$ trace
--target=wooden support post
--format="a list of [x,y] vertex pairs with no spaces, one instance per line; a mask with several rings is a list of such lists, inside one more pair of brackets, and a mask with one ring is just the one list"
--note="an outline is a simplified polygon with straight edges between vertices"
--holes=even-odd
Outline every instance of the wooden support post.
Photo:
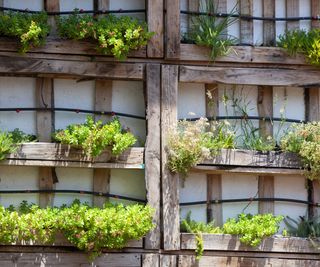
[[[311,9],[312,17],[319,17],[320,15],[320,1],[318,0],[311,0]],[[311,23],[312,28],[320,28],[320,21],[318,20],[312,20]]]
[[[49,78],[38,78],[36,81],[36,99],[37,107],[42,108],[49,108],[49,109],[53,107],[53,80]],[[54,128],[53,115],[52,111],[37,111],[36,119],[37,133],[39,142],[51,142],[51,135]],[[39,190],[51,190],[54,188],[53,179],[53,169],[49,167],[39,167]],[[53,193],[39,193],[39,206],[42,207],[52,206],[53,202]]]
[[176,267],[177,265],[177,257],[179,256],[175,255],[160,255],[160,267]]
[[[275,21],[264,21],[263,24],[263,45],[266,46],[275,46],[275,41],[276,37],[275,30]],[[263,16],[266,17],[275,17],[275,0],[264,0],[263,3]]]
[[152,32],[155,32],[155,34],[148,43],[147,48],[147,57],[152,58],[162,58],[164,55],[164,25],[163,18],[164,0],[159,0],[155,1],[151,0],[147,0],[147,10],[148,30]]
[[109,1],[110,2],[109,0],[94,0],[94,9],[95,11],[102,10],[109,10],[110,5]]
[[[200,5],[199,0],[188,0],[188,11],[195,12],[199,12]],[[187,15],[189,16],[188,19],[188,32],[191,32],[192,26],[192,18],[193,16],[191,15]]]
[[[286,14],[287,18],[292,17],[299,17],[299,0],[286,0]],[[287,21],[287,29],[288,31],[296,29],[300,28],[299,27],[299,20],[295,21]]]
[[[207,174],[207,222],[214,220],[216,225],[222,225],[222,205],[218,203],[214,204],[211,204],[211,200],[221,199],[222,195],[221,180],[222,178],[220,174]],[[215,119],[219,113],[219,99],[218,84],[205,84],[206,102],[206,117]]]
[[161,108],[161,148],[162,164],[161,168],[162,172],[162,182],[163,222],[163,233],[164,245],[163,243],[164,250],[179,250],[180,246],[179,207],[179,176],[173,174],[168,170],[167,165],[168,158],[166,153],[167,135],[171,128],[176,126],[177,120],[177,108],[178,86],[178,66],[174,65],[162,65]]
[[143,254],[142,257],[142,267],[160,267],[160,255],[158,254]]
[[[273,88],[269,86],[258,86],[258,108],[259,116],[269,118],[273,118]],[[259,197],[264,198],[274,198],[274,176],[259,176],[258,187]],[[269,136],[273,136],[273,129],[272,124],[270,120],[259,120],[260,135],[265,139]],[[267,201],[260,201],[259,204],[259,213],[274,213],[274,202]]]
[[166,56],[164,56],[168,59],[179,59],[180,55],[180,0],[170,1],[171,0],[166,0],[166,43]]
[[159,64],[147,64],[146,69],[146,86],[147,118],[147,133],[145,153],[145,176],[147,196],[148,203],[155,211],[153,218],[153,222],[156,226],[147,236],[145,239],[145,249],[160,249],[161,238],[160,233],[160,180],[160,174],[161,170],[160,165],[160,102],[161,80],[161,68]]
[[[60,1],[58,0],[44,0],[44,5],[45,11],[50,12],[59,12],[60,10]],[[49,20],[48,20],[51,27],[51,30],[50,35],[56,35],[57,31],[55,19],[55,16],[49,16]]]
[[253,21],[251,20],[242,19],[241,16],[252,16],[253,14],[253,0],[240,0],[240,15],[241,13],[240,20],[240,40],[241,44],[246,44],[253,45]]

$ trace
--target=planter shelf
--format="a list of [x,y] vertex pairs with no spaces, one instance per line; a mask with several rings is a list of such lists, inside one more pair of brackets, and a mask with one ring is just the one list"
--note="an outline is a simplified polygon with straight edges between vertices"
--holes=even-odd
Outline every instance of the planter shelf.
[[139,147],[129,148],[117,157],[111,156],[111,151],[106,150],[100,155],[92,160],[87,157],[82,150],[66,145],[54,143],[25,143],[20,146],[15,153],[7,155],[6,160],[0,162],[0,165],[31,166],[60,167],[72,167],[95,168],[115,168],[138,169],[144,169],[144,148]]
[[277,152],[273,151],[265,153],[251,150],[231,149],[222,149],[219,155],[215,156],[213,159],[204,161],[200,164],[193,168],[194,171],[198,171],[215,172],[219,173],[224,172],[247,173],[271,173],[278,174],[303,174],[303,166],[300,159],[297,154],[286,152]]

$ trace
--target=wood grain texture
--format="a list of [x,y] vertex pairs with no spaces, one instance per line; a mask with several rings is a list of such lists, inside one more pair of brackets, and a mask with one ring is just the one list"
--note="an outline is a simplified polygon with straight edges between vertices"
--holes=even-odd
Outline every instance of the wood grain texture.
[[177,124],[177,108],[178,86],[178,66],[172,65],[162,65],[161,111],[161,142],[162,172],[162,181],[163,221],[163,246],[164,250],[177,250],[180,248],[179,203],[179,176],[171,173],[167,167],[168,159],[166,149],[168,131]]
[[177,265],[177,256],[175,255],[160,255],[160,267],[176,267]]
[[[50,12],[59,12],[60,10],[60,1],[58,0],[44,0],[44,7],[45,11]],[[56,36],[57,34],[57,28],[56,17],[54,16],[49,16],[48,18],[48,22],[51,27],[50,31],[50,35],[52,36]]]
[[155,224],[155,228],[149,233],[145,239],[145,249],[160,249],[161,238],[160,227],[160,198],[161,200],[160,185],[161,166],[160,157],[160,119],[161,113],[160,109],[161,75],[161,68],[159,64],[147,64],[146,69],[146,92],[147,100],[147,135],[145,149],[145,174],[147,197],[148,203],[155,211],[153,218],[153,223]]
[[[299,0],[286,0],[286,15],[288,18],[293,17],[299,17]],[[288,31],[296,29],[300,28],[299,27],[299,20],[295,21],[287,21],[286,26],[286,27]]]
[[304,70],[284,69],[262,68],[236,68],[208,67],[186,66],[180,66],[180,73],[179,82],[211,83],[236,84],[251,85],[284,86],[302,86],[300,87],[316,86],[320,85],[320,71],[316,70]]
[[[257,101],[258,113],[260,117],[269,118],[273,118],[273,88],[270,86],[258,86],[258,97]],[[273,126],[271,121],[269,120],[259,120],[259,128],[260,136],[261,136],[266,139],[270,136],[272,137],[273,135]]]
[[66,76],[84,77],[91,78],[117,79],[138,80],[143,80],[143,64],[117,63],[87,62],[79,62],[63,60],[49,60],[43,59],[39,60],[31,58],[21,57],[10,57],[0,56],[1,65],[0,66],[0,73],[6,73],[30,75],[35,74],[50,74],[55,75],[62,74]]
[[110,9],[110,0],[94,0],[94,6],[96,9],[97,10],[103,10],[105,11]]
[[253,14],[253,0],[240,0],[240,42],[241,44],[252,45],[253,43],[253,20],[250,20],[242,19],[241,16],[252,16]]
[[[94,169],[93,176],[93,190],[94,192],[105,193],[110,193],[110,169]],[[94,195],[93,198],[93,205],[99,207],[103,207],[104,203],[108,201],[109,200],[107,197]]]
[[[263,21],[263,45],[266,46],[275,46],[276,42],[275,23],[275,21]],[[263,16],[266,17],[270,17],[274,18],[275,16],[275,0],[264,0],[263,3]]]
[[143,254],[142,257],[142,267],[160,267],[160,255],[158,254]]
[[148,30],[155,33],[155,34],[148,43],[147,48],[147,57],[150,58],[162,58],[164,55],[164,23],[163,19],[164,13],[163,11],[164,7],[164,0],[150,1],[150,0],[146,2],[148,7],[147,10]]
[[[311,12],[312,17],[319,17],[320,15],[320,2],[317,0],[311,0]],[[311,27],[314,28],[320,28],[320,21],[318,20],[312,20],[311,23]]]
[[180,4],[180,0],[170,1],[171,0],[166,0],[166,38],[165,45],[166,43],[165,54],[165,58],[168,59],[179,59],[180,55]]
[[[258,185],[259,198],[273,198],[275,197],[274,192],[274,177],[272,176],[259,176]],[[274,214],[274,202],[272,201],[259,201],[258,207],[259,213],[263,214],[270,213]]]
[[[195,12],[199,12],[200,6],[200,1],[198,0],[188,0],[187,3],[188,7],[188,11]],[[192,25],[193,27],[192,17],[194,16],[188,15],[188,19],[187,24],[188,22],[187,28],[189,33],[193,32],[192,31]]]
[[[209,200],[222,199],[222,176],[219,174],[207,174],[207,199]],[[207,207],[209,206],[209,208],[207,208],[207,220],[209,222],[214,221],[216,226],[222,226],[223,222],[222,205],[221,203],[213,204],[212,205],[211,202],[207,203]]]

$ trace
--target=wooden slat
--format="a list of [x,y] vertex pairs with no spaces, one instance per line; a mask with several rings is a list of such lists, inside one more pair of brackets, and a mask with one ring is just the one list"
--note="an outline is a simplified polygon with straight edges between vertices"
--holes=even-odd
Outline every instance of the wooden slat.
[[[243,19],[242,20],[240,16],[240,40],[241,44],[246,44],[252,45],[253,43],[253,21],[251,20],[247,20]],[[240,14],[243,16],[252,16],[253,14],[253,0],[240,0]]]
[[160,255],[160,267],[176,267],[177,265],[177,256],[175,255]]
[[166,165],[168,160],[166,151],[167,137],[168,131],[177,124],[177,108],[178,86],[178,66],[172,65],[162,65],[161,111],[161,146],[162,168],[162,187],[163,217],[163,246],[165,250],[177,250],[180,248],[179,205],[179,179],[178,175],[173,175],[168,169]]
[[[286,0],[286,15],[288,18],[291,17],[299,17],[299,0]],[[299,21],[287,21],[286,25],[288,31],[292,30],[300,28],[299,27]]]
[[166,46],[165,57],[168,59],[178,59],[180,56],[180,0],[170,1],[167,0],[166,3],[166,43],[165,41]]
[[[188,11],[195,12],[199,12],[200,5],[199,0],[189,0],[187,1],[188,7]],[[188,25],[187,27],[189,32],[191,32],[192,26],[192,16],[190,15],[188,15]]]
[[[320,15],[320,4],[319,0],[311,0],[311,9],[312,17],[319,17]],[[311,23],[311,27],[314,28],[320,28],[320,21],[318,20],[312,20]]]
[[[207,187],[208,185],[207,192],[207,199],[213,200],[222,198],[222,178],[220,174],[207,174]],[[207,217],[207,221],[209,222],[214,221],[216,226],[221,226],[223,222],[222,213],[222,205],[221,203],[213,204],[210,203],[210,208],[212,208],[207,210],[210,212]]]
[[110,1],[108,0],[94,0],[94,9],[97,10],[103,10],[105,11],[110,9]]
[[274,258],[249,257],[244,257],[235,255],[233,256],[203,256],[198,262],[195,256],[182,255],[179,256],[178,267],[205,267],[218,266],[247,267],[251,266],[284,267],[288,266],[293,267],[319,267],[319,260],[292,259],[286,259],[274,257]]
[[160,178],[161,171],[160,162],[160,102],[161,80],[161,68],[159,64],[148,64],[146,68],[146,89],[147,111],[147,133],[145,153],[145,177],[148,203],[155,211],[153,218],[153,223],[155,224],[155,228],[149,233],[145,239],[145,249],[160,249],[161,236],[160,233]]
[[144,65],[138,63],[134,64],[126,63],[113,63],[91,62],[81,62],[62,60],[49,60],[43,59],[39,60],[31,58],[21,57],[23,56],[12,57],[0,56],[1,65],[0,66],[0,73],[22,74],[26,75],[41,74],[49,74],[56,75],[63,74],[66,76],[75,76],[93,78],[116,79],[139,80],[143,80],[143,71]]
[[[203,234],[204,250],[230,251],[247,251],[266,252],[289,253],[294,253],[298,254],[303,253],[317,253],[317,248],[312,245],[312,242],[306,238],[290,237],[274,237],[264,238],[261,243],[258,247],[253,247],[242,244],[237,236],[225,234]],[[196,247],[196,236],[193,234],[187,234],[183,233],[181,236],[181,249],[194,250]]]
[[[274,177],[272,176],[259,176],[258,185],[258,190],[260,199],[261,198],[274,198]],[[274,202],[272,201],[259,201],[259,213],[263,214],[268,213],[274,213]]]
[[[275,32],[275,21],[264,21],[263,24],[263,45],[266,46],[275,46],[276,33]],[[263,16],[266,17],[275,17],[275,0],[264,0],[263,3]]]
[[147,48],[147,54],[148,58],[162,58],[164,55],[164,28],[163,17],[164,11],[163,13],[164,4],[163,0],[151,1],[149,1],[151,0],[147,1],[148,5],[147,13],[148,23],[148,30],[155,33],[155,34],[148,43]]
[[142,267],[160,267],[160,255],[158,254],[146,254],[142,255]]
[[[50,12],[59,12],[60,10],[60,1],[58,0],[44,0],[44,7],[45,11]],[[55,16],[49,16],[48,20],[49,24],[51,27],[50,31],[50,35],[54,36],[57,35],[57,28],[55,18]]]
[[320,71],[316,70],[305,70],[261,68],[237,68],[207,67],[185,66],[180,66],[180,82],[210,83],[236,84],[251,85],[283,86],[300,86],[304,87],[313,86],[320,86]]
[[[94,169],[93,176],[93,190],[94,192],[105,193],[109,193],[110,191],[110,169]],[[99,207],[103,207],[104,203],[108,201],[108,198],[107,198],[103,196],[93,196],[93,205]]]

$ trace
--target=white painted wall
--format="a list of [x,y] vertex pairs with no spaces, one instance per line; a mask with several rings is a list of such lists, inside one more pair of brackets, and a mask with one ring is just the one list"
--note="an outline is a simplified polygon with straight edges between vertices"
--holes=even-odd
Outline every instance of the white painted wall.
[[[25,9],[34,10],[38,11],[43,10],[43,0],[4,0],[3,3],[4,7],[20,9]],[[66,0],[65,2],[67,2]]]
[[77,8],[78,9],[89,10],[93,10],[93,0],[60,0],[60,10],[63,11],[71,11]]

